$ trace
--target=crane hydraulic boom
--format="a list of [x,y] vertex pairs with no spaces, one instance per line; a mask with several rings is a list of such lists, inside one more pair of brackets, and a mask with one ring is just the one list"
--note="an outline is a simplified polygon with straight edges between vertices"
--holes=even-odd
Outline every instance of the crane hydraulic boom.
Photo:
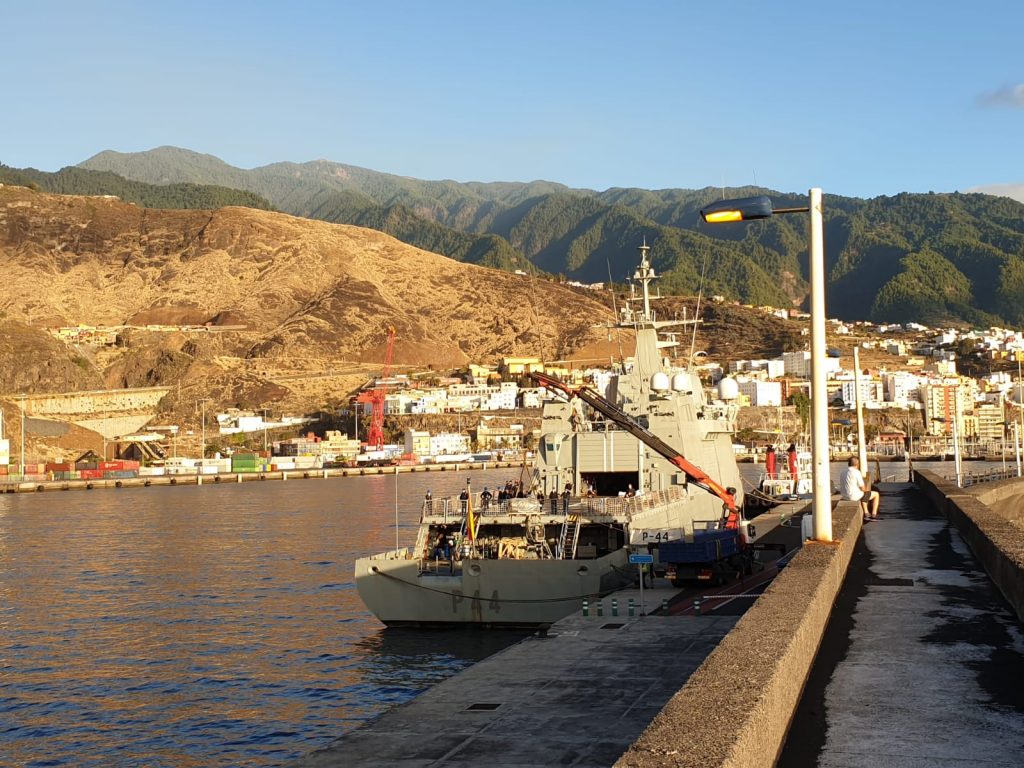
[[534,372],[529,375],[540,385],[550,390],[555,390],[569,397],[578,397],[593,408],[679,468],[686,475],[687,481],[720,498],[729,511],[729,527],[739,526],[739,515],[735,499],[735,489],[723,487],[708,475],[699,467],[685,459],[681,453],[654,434],[640,425],[613,404],[588,387],[571,387],[557,378],[546,374]]

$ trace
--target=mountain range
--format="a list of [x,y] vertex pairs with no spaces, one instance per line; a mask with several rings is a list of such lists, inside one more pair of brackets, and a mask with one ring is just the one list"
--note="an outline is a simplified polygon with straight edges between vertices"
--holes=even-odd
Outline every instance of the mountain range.
[[[807,304],[806,220],[800,216],[782,216],[747,225],[706,225],[700,219],[698,209],[716,199],[768,193],[777,206],[796,207],[805,204],[805,197],[756,187],[652,190],[621,188],[599,191],[571,188],[548,181],[490,183],[418,180],[322,160],[305,163],[278,163],[249,170],[234,167],[215,157],[170,146],[139,153],[101,152],[80,165],[84,169],[104,171],[147,184],[201,184],[245,190],[294,215],[379,229],[418,247],[462,261],[509,270],[549,273],[584,282],[625,281],[631,273],[634,247],[646,238],[664,292],[686,294],[711,293],[750,303],[789,307]],[[984,194],[907,194],[869,199],[825,195],[828,314],[841,319],[974,325],[1024,324],[1024,203]]]
[[44,172],[32,168],[16,169],[0,164],[0,184],[11,184],[61,194],[116,196],[122,200],[149,208],[208,209],[230,206],[243,206],[268,210],[273,209],[269,202],[255,194],[238,189],[219,186],[188,183],[152,184],[127,179],[110,172],[67,167],[57,172]]

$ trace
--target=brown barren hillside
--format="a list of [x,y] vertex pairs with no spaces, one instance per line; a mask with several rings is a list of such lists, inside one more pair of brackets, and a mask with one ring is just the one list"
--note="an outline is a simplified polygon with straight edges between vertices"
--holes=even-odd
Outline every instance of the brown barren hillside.
[[605,307],[585,296],[552,283],[463,264],[409,246],[376,231],[242,208],[201,211],[146,210],[111,199],[50,195],[10,186],[0,189],[0,270],[5,286],[0,305],[8,317],[33,325],[156,323],[216,323],[246,326],[246,348],[233,350],[247,357],[299,356],[379,361],[388,325],[397,330],[396,362],[411,364],[453,365],[505,354],[564,355],[601,337],[592,327],[610,316]]
[[[606,358],[612,350],[603,327],[613,314],[587,292],[536,279],[464,264],[407,245],[380,232],[244,208],[181,211],[144,209],[109,198],[52,195],[12,186],[0,186],[0,406],[14,412],[13,394],[128,387],[169,386],[172,392],[159,404],[163,423],[198,424],[200,399],[209,398],[212,407],[270,408],[271,413],[312,414],[336,411],[338,404],[380,370],[389,325],[396,329],[395,370],[449,369],[470,362],[488,362],[504,355],[536,355],[551,359]],[[116,346],[70,345],[55,339],[46,328],[81,325],[123,326]],[[55,446],[54,457],[79,447]]]

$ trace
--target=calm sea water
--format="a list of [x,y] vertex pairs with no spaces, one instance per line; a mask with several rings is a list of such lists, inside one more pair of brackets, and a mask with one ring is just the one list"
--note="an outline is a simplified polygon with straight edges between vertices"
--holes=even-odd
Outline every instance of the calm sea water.
[[[0,495],[0,766],[275,766],[324,744],[426,688],[519,639],[522,634],[385,630],[364,608],[353,586],[354,559],[395,546],[395,476],[354,478],[57,493]],[[428,487],[436,497],[457,493],[470,477],[476,489],[518,475],[514,470],[403,475],[398,478],[401,545],[413,544],[421,499]]]

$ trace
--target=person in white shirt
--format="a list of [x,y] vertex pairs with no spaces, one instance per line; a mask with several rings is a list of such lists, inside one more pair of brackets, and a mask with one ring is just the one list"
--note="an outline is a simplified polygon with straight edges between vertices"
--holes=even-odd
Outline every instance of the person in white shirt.
[[855,500],[860,502],[863,515],[865,520],[877,519],[880,496],[877,491],[869,490],[866,486],[864,477],[859,468],[859,460],[853,456],[848,462],[848,467],[841,472],[840,481],[841,498],[845,500]]

